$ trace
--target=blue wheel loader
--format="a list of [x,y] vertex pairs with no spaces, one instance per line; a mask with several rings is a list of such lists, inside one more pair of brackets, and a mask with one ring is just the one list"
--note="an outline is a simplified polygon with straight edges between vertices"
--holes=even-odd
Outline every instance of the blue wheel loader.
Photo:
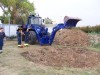
[[40,45],[51,45],[53,42],[56,32],[61,29],[66,29],[76,27],[76,25],[80,20],[81,19],[70,18],[66,20],[68,21],[64,21],[64,23],[57,24],[55,27],[53,27],[51,34],[48,32],[48,28],[46,28],[46,26],[42,24],[43,22],[42,18],[38,16],[33,15],[29,15],[27,22],[28,23],[24,26],[21,27],[23,27],[23,31],[27,31],[25,30],[29,29],[29,37],[28,35],[29,39],[29,44],[36,44],[37,41]]

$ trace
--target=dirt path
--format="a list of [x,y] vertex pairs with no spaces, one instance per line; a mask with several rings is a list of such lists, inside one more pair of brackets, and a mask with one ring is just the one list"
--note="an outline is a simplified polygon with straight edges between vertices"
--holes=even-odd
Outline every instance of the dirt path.
[[30,62],[25,59],[23,59],[25,58],[20,55],[20,53],[24,51],[24,48],[23,50],[19,48],[16,47],[16,43],[14,42],[7,42],[4,47],[4,51],[1,55],[0,53],[0,75],[34,75],[32,70],[34,70],[38,68],[39,67],[36,68],[34,64],[35,63]]
[[34,45],[26,48],[17,48],[16,44],[17,45],[15,41],[9,41],[11,42],[6,42],[5,46],[4,47],[4,51],[1,55],[0,53],[0,75],[100,75],[100,68],[98,69],[99,68],[95,69],[88,69],[72,68],[68,68],[62,67],[64,68],[53,67],[45,66],[37,64],[27,60],[22,56],[21,55],[20,53],[25,52],[32,49],[35,50],[35,49],[44,48],[38,45]]

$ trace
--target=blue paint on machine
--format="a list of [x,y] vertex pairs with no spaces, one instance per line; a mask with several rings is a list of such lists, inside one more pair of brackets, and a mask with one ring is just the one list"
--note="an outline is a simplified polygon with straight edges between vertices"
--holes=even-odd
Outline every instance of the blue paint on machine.
[[51,45],[54,39],[56,32],[61,29],[66,29],[76,27],[76,24],[79,23],[77,22],[81,20],[77,18],[69,18],[68,16],[68,19],[66,15],[64,18],[64,23],[57,24],[55,27],[54,26],[51,32],[51,35],[48,31],[48,27],[47,29],[42,23],[42,21],[41,17],[33,15],[29,15],[27,22],[28,23],[24,26],[21,27],[24,27],[23,30],[24,31],[28,29],[29,29],[29,44],[34,44],[38,41],[40,44],[41,45]]

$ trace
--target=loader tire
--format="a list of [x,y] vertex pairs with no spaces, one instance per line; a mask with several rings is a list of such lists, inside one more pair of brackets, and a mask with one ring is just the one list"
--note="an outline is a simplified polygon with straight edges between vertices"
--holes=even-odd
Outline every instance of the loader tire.
[[33,31],[29,31],[29,44],[31,45],[36,44],[36,39],[37,41],[36,35],[37,34]]

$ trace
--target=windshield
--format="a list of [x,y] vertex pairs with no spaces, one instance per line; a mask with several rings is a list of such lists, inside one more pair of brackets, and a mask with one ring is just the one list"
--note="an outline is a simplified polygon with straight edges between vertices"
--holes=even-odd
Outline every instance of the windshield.
[[34,18],[33,16],[31,19],[30,17],[29,24],[35,24],[42,25],[42,19],[40,17],[36,17]]

